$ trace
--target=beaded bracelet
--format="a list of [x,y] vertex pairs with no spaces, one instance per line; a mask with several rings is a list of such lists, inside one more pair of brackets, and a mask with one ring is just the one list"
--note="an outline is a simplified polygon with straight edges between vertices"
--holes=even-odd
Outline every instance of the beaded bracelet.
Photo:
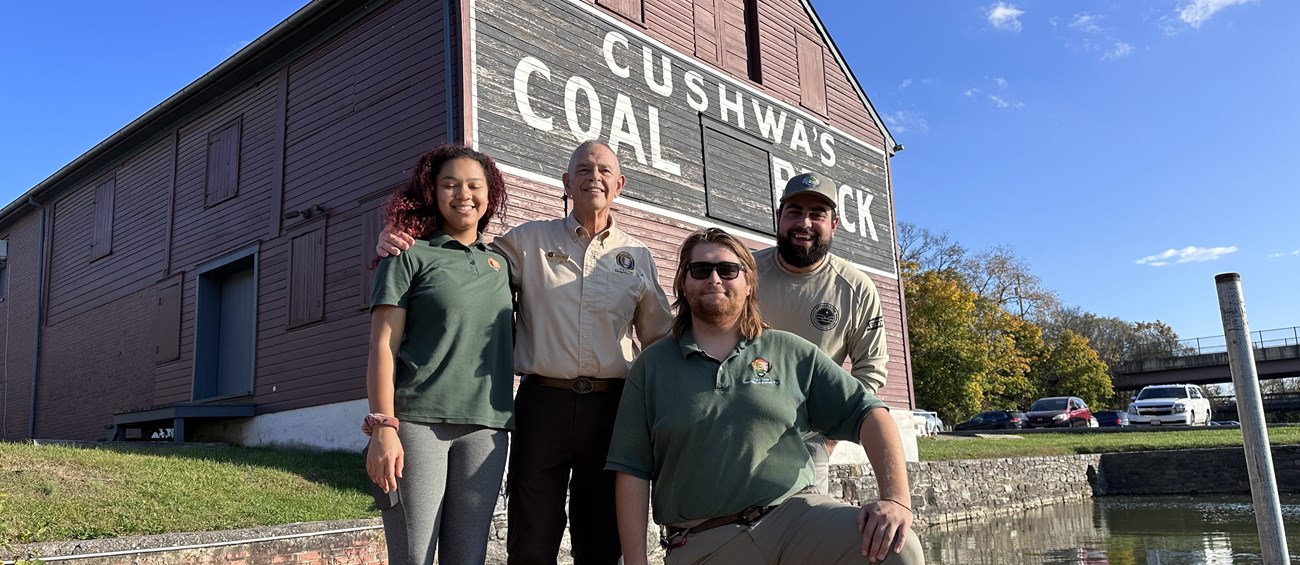
[[896,504],[902,507],[910,513],[915,514],[910,507],[892,498],[882,497],[878,500],[884,501],[888,501]]
[[372,413],[365,416],[362,425],[362,432],[367,436],[371,435],[375,427],[380,426],[385,426],[393,428],[396,432],[399,428],[400,424],[399,420],[395,417],[379,413]]

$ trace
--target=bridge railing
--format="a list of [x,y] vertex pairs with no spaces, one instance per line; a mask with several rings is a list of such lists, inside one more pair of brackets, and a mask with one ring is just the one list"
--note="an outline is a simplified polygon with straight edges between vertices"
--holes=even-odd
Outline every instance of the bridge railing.
[[[1227,352],[1227,347],[1225,335],[1185,339],[1172,344],[1167,342],[1161,343],[1139,344],[1129,356],[1129,361],[1188,356]],[[1300,326],[1254,331],[1250,333],[1252,344],[1255,349],[1296,345],[1300,345]]]

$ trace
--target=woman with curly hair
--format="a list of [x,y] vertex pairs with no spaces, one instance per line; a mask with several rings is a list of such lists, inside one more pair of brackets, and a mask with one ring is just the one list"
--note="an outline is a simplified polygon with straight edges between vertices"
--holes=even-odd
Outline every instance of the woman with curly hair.
[[382,512],[390,562],[394,564],[430,564],[437,551],[440,563],[484,563],[492,516],[507,459],[507,431],[514,427],[512,303],[507,260],[484,244],[481,234],[493,217],[505,211],[505,181],[491,157],[464,146],[441,145],[422,155],[409,182],[386,204],[386,221],[417,238],[409,252],[379,260],[375,274],[367,381],[370,412],[362,428],[371,436],[366,458],[367,475],[385,493],[399,492],[400,500]]

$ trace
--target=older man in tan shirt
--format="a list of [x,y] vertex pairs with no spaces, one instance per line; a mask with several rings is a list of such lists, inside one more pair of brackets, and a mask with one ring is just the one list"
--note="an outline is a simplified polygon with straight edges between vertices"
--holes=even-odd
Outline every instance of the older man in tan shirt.
[[[614,475],[603,469],[623,383],[637,349],[632,339],[633,328],[644,347],[669,333],[672,318],[650,249],[618,228],[610,209],[626,182],[615,154],[605,143],[588,141],[575,149],[563,179],[566,197],[573,201],[573,213],[562,219],[526,222],[494,240],[492,245],[509,259],[512,283],[519,293],[515,371],[522,376],[516,399],[516,430],[512,441],[508,483],[509,500],[508,563],[513,564],[555,564],[565,523],[565,493],[570,495],[570,528],[575,564],[615,564],[621,554],[614,505]],[[377,250],[381,256],[400,252],[412,243],[407,235],[384,232]]]

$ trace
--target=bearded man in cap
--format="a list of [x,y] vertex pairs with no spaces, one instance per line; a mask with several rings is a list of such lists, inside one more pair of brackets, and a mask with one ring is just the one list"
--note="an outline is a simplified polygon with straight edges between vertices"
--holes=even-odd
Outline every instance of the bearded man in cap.
[[[764,318],[772,327],[793,333],[810,341],[837,363],[852,359],[851,374],[875,395],[886,383],[887,347],[880,302],[875,285],[864,272],[829,252],[839,220],[837,212],[838,195],[835,183],[825,176],[811,172],[795,176],[787,182],[777,212],[777,246],[755,252],[758,276],[762,283],[757,293]],[[814,462],[817,488],[824,494],[829,494],[829,457],[835,442],[826,440],[819,434],[811,433],[804,438]]]

